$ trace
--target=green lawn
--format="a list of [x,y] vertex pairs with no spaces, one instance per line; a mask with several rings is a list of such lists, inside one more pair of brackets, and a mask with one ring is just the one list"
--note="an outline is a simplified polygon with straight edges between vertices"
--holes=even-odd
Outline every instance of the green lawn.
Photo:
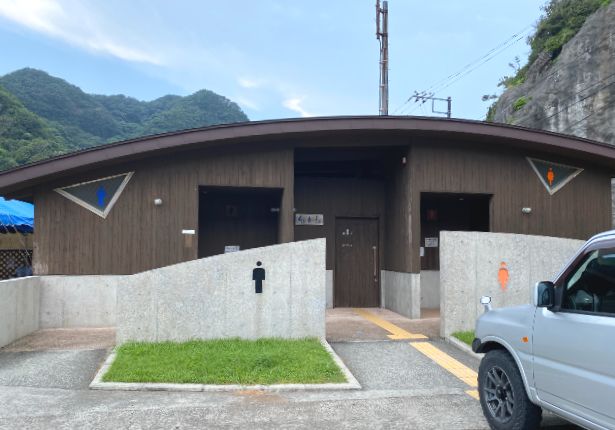
[[452,332],[452,336],[471,346],[473,341],[475,337],[475,332],[473,331],[462,331],[453,333]]
[[104,382],[146,382],[169,383],[233,384],[332,383],[347,382],[338,366],[317,339],[286,340],[280,339],[262,339],[254,341],[235,339],[222,340],[150,343],[125,343],[118,348],[116,358],[108,372],[103,377]]

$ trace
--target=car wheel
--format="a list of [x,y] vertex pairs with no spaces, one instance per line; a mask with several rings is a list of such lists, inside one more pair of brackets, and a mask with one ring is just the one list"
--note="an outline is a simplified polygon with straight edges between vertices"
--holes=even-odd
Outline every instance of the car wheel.
[[512,356],[506,350],[492,350],[485,355],[480,364],[478,376],[478,384],[481,407],[486,418],[491,428],[497,430],[521,430],[538,428],[541,420],[542,410],[531,402],[527,395],[520,372]]

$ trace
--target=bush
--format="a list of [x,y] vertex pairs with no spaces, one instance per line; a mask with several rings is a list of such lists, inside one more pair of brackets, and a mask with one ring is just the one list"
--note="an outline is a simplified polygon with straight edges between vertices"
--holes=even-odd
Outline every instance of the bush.
[[512,108],[513,108],[513,112],[516,112],[523,108],[528,102],[529,100],[530,99],[524,96],[521,96],[514,102]]

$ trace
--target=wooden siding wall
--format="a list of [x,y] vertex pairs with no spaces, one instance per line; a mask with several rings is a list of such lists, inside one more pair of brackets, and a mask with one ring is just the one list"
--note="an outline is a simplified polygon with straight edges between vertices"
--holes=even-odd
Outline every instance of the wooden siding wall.
[[[594,234],[611,228],[611,207],[610,174],[605,170],[573,160],[567,160],[551,155],[504,150],[495,151],[482,147],[470,147],[465,145],[416,143],[411,147],[410,164],[412,206],[411,210],[412,238],[420,238],[420,192],[484,193],[493,194],[490,213],[490,227],[492,232],[503,232],[586,239]],[[583,172],[551,197],[527,161],[527,156],[584,168]],[[420,270],[419,244],[417,240],[412,246],[412,271],[416,273]],[[521,212],[523,207],[532,207],[532,213],[526,215]]]
[[[198,235],[189,240],[181,233],[182,229],[198,229],[198,186],[225,186],[274,187],[284,188],[280,213],[279,238],[281,242],[293,241],[293,204],[294,158],[292,149],[263,149],[263,145],[259,145],[259,150],[235,147],[215,152],[188,153],[163,157],[156,160],[124,165],[111,170],[97,171],[37,190],[34,197],[36,234],[34,246],[34,270],[36,274],[129,274],[197,258]],[[53,191],[55,187],[67,185],[133,170],[135,174],[105,220]],[[162,198],[162,206],[153,206],[154,198]]]
[[[410,205],[411,201],[410,186],[410,173],[409,150],[407,146],[391,162],[388,170],[389,176],[386,187],[386,213],[384,233],[385,237],[384,246],[384,258],[382,268],[390,271],[411,272],[411,247],[412,240],[410,226]],[[406,157],[407,165],[401,164],[402,157]]]
[[295,240],[304,240],[318,238],[327,238],[327,269],[335,270],[335,217],[362,217],[379,219],[380,243],[380,262],[383,257],[383,221],[385,216],[384,209],[385,182],[380,180],[344,178],[321,178],[299,177],[295,179],[295,201],[296,213],[311,213],[324,214],[324,226],[295,226]]

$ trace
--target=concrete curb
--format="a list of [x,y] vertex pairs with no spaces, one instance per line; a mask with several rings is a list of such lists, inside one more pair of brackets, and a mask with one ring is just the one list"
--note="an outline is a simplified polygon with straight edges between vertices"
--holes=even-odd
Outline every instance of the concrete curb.
[[109,355],[99,370],[90,384],[89,388],[95,390],[147,391],[223,392],[256,390],[277,392],[282,391],[325,390],[361,390],[361,386],[354,376],[340,358],[331,347],[325,339],[320,339],[321,343],[341,370],[348,382],[344,383],[302,384],[245,385],[182,384],[174,383],[135,383],[113,382],[103,382],[102,378],[111,366],[116,356],[115,350]]
[[483,358],[484,354],[478,354],[473,352],[470,346],[469,346],[463,342],[452,336],[450,336],[443,339],[450,344],[479,360]]

